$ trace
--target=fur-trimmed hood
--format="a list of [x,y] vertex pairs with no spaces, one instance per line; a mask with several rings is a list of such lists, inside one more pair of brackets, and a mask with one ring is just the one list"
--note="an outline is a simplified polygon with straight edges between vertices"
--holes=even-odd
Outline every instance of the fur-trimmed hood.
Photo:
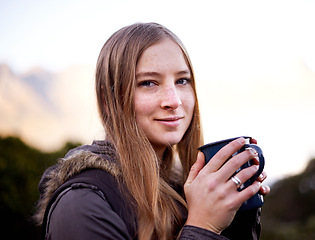
[[118,178],[121,172],[117,159],[117,155],[114,146],[110,142],[104,141],[94,141],[92,145],[84,145],[77,148],[71,150],[67,153],[65,157],[60,159],[57,164],[50,167],[45,171],[41,179],[39,184],[40,198],[37,205],[37,212],[34,217],[37,223],[41,225],[46,208],[49,201],[53,193],[64,183],[69,179],[75,175],[87,169],[93,168],[102,170],[108,172],[114,176]]

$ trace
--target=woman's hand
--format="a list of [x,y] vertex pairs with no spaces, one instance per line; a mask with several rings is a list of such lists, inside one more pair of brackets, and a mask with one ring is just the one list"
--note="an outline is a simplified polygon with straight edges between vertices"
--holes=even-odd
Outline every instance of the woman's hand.
[[[232,221],[237,211],[244,201],[248,199],[259,191],[264,191],[261,188],[261,183],[264,179],[257,180],[251,185],[239,192],[235,183],[230,178],[243,164],[257,156],[257,154],[254,149],[241,152],[233,157],[227,162],[226,161],[230,156],[241,148],[245,143],[245,139],[240,138],[233,141],[221,149],[209,162],[205,167],[204,155],[200,152],[197,157],[197,160],[192,167],[184,187],[188,208],[188,218],[186,224],[201,227],[220,234]],[[258,165],[254,165],[240,171],[236,175],[243,183],[251,178],[258,170]],[[267,194],[268,190],[264,192]]]

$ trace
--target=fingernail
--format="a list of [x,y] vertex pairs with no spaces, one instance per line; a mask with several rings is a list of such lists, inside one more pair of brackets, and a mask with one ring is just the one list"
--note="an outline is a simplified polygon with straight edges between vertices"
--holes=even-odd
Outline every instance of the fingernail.
[[269,189],[270,188],[264,185],[262,187],[261,185],[261,190],[262,188],[263,193],[267,193],[267,192]]
[[258,155],[257,151],[253,148],[251,147],[249,147],[244,150],[248,150],[254,155]]
[[258,156],[255,156],[254,158],[259,164],[260,160]]
[[245,138],[239,138],[238,141],[240,144],[245,144],[246,141]]

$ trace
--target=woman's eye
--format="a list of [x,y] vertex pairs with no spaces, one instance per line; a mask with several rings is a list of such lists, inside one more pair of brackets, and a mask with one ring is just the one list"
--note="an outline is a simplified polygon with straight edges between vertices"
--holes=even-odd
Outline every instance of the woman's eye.
[[190,81],[191,80],[186,78],[182,78],[176,81],[177,84],[185,85],[189,83]]
[[148,87],[154,86],[154,82],[149,80],[144,80],[146,81],[142,81],[138,84],[139,86]]

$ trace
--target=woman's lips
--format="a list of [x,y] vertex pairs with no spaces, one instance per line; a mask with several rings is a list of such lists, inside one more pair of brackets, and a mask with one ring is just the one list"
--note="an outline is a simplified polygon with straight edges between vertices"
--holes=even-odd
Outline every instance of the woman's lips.
[[183,117],[166,117],[168,118],[163,118],[155,119],[155,120],[164,125],[170,127],[174,127],[172,128],[179,126],[181,121],[182,118],[183,120]]

